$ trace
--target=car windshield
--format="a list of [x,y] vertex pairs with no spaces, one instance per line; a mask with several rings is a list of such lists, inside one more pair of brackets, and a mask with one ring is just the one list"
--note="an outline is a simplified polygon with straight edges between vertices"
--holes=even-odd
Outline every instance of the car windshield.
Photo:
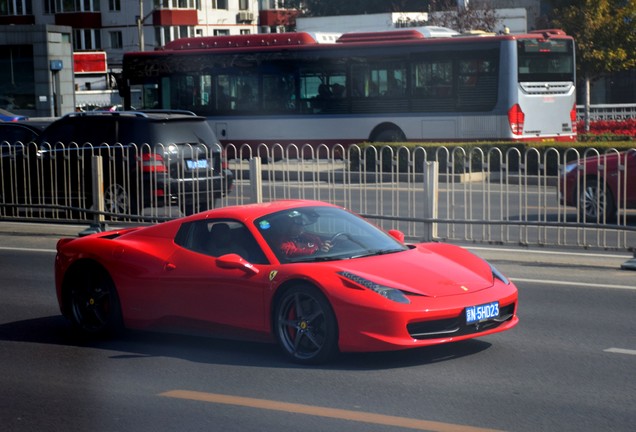
[[256,226],[280,262],[311,262],[350,259],[366,256],[400,252],[408,248],[383,231],[359,217],[341,208],[314,206],[316,207],[301,207],[270,214],[255,221]]

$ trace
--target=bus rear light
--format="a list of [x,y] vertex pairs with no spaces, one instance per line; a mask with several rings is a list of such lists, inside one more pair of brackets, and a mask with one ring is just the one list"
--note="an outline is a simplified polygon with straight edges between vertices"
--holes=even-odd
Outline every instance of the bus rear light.
[[572,132],[576,134],[577,132],[577,114],[576,105],[575,103],[571,111],[570,112],[570,117],[572,128]]
[[525,115],[521,108],[519,104],[516,104],[510,108],[508,112],[508,117],[509,123],[511,130],[514,135],[519,135],[523,134],[523,131],[525,119]]
[[143,172],[154,173],[164,173],[168,172],[168,171],[163,158],[160,154],[154,153],[143,153],[141,163]]

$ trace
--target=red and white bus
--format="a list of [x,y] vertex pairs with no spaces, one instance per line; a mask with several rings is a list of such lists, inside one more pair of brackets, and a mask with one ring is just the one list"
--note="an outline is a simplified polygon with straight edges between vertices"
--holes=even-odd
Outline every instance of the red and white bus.
[[207,37],[179,39],[154,52],[126,53],[123,60],[123,84],[121,91],[127,109],[181,109],[207,116],[219,138],[225,144],[323,144],[402,141],[514,140],[570,141],[576,138],[575,73],[574,40],[559,30],[534,31],[527,34],[487,35],[458,35],[430,38],[425,28],[372,33],[346,33],[325,44],[309,32]]

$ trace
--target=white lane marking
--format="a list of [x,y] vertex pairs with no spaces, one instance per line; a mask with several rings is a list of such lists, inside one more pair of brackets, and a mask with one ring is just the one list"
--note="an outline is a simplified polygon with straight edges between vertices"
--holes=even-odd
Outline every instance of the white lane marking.
[[14,251],[33,252],[53,253],[57,253],[55,249],[44,249],[30,248],[10,247],[4,247],[0,246],[0,250]]
[[513,282],[534,283],[541,284],[547,284],[567,286],[573,286],[593,288],[625,289],[628,290],[636,290],[636,286],[635,286],[604,284],[584,283],[585,282],[567,281],[543,280],[529,279],[510,277]]
[[619,348],[607,348],[609,349],[605,349],[604,352],[621,354],[634,355],[636,355],[636,350],[625,349]]
[[467,246],[464,248],[471,250],[483,250],[495,252],[508,252],[532,254],[547,255],[577,256],[588,257],[613,258],[622,258],[627,259],[633,257],[633,255],[625,254],[604,254],[598,253],[576,252],[545,251],[543,250],[518,249],[506,248],[495,248],[472,246]]

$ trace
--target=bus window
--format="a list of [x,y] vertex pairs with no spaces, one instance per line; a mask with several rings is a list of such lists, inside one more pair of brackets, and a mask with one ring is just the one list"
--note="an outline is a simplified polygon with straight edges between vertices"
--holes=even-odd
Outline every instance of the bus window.
[[490,58],[486,52],[478,58],[471,58],[467,56],[461,56],[458,62],[457,99],[457,109],[460,111],[485,111],[493,109],[494,105],[496,104],[498,91],[497,84],[498,61],[495,55]]
[[406,92],[406,68],[402,66],[372,65],[357,65],[353,67],[352,80],[354,89],[353,94],[354,97],[371,97],[386,96],[390,97],[399,96],[404,96]]
[[[160,103],[160,86],[158,82],[152,82],[141,85],[135,85],[131,87],[131,94],[138,94],[140,99],[131,101],[131,108],[138,109],[149,109],[158,108]],[[165,82],[165,79],[161,80]]]
[[312,70],[305,70],[300,72],[300,98],[303,105],[303,111],[316,113],[325,112],[339,112],[346,110],[345,105],[341,103],[346,93],[346,75],[344,71],[327,71],[315,72]]
[[212,78],[210,75],[177,75],[172,77],[169,83],[162,85],[162,95],[163,93],[161,108],[168,109],[184,109],[198,112],[211,113],[210,98]]
[[215,84],[210,95],[211,104],[214,110],[218,112],[227,113],[235,111],[253,111],[258,110],[258,76],[254,74],[231,74],[220,74],[215,77]]
[[452,96],[453,69],[451,60],[435,60],[431,61],[416,61],[413,66],[414,79],[413,77],[414,86],[413,93],[416,98],[447,98]]
[[293,74],[285,74],[269,75],[267,74],[263,76],[263,109],[268,112],[287,112],[296,110],[296,88]]
[[539,41],[531,39],[518,41],[518,73],[520,82],[550,82],[561,81],[574,82],[574,74],[573,43],[568,40],[555,40]]

